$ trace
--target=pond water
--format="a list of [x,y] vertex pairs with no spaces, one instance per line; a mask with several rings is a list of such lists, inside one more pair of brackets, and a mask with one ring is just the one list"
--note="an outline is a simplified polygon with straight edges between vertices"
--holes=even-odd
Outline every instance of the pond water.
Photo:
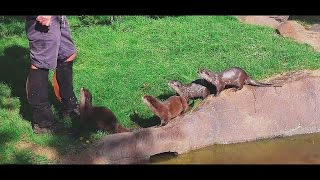
[[219,144],[192,151],[188,153],[175,156],[171,154],[164,154],[150,158],[150,163],[155,164],[320,164],[320,133],[313,133],[315,134],[300,135],[288,137],[281,137],[270,139],[259,140],[255,141],[232,144]]

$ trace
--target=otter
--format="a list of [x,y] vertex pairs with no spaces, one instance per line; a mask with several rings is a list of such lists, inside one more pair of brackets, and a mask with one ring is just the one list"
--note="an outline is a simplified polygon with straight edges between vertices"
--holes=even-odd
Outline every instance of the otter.
[[170,120],[186,112],[189,108],[188,104],[185,98],[184,98],[180,96],[172,96],[163,102],[152,96],[146,95],[142,97],[144,103],[150,108],[152,112],[160,118],[161,122],[159,126],[163,126],[167,124]]
[[241,90],[245,84],[247,85],[251,85],[263,87],[281,87],[280,85],[276,85],[267,83],[264,83],[258,82],[249,77],[247,73],[242,69],[238,67],[233,67],[231,68],[226,70],[220,73],[214,73],[211,71],[207,69],[200,69],[198,72],[199,76],[204,79],[216,86],[217,91],[216,92],[216,96],[223,90],[224,90],[226,86],[235,86],[237,90]]
[[92,96],[89,90],[85,88],[81,88],[80,93],[80,117],[81,121],[89,126],[89,128],[101,130],[105,131],[111,134],[117,133],[128,132],[129,132],[129,130],[120,125],[117,119],[117,118],[111,110],[105,107],[101,107],[95,106],[92,105]]
[[168,83],[169,86],[176,91],[179,95],[183,97],[188,101],[189,99],[196,98],[200,97],[204,99],[209,95],[210,95],[210,92],[208,88],[199,84],[193,83],[183,85],[181,82],[182,81],[174,80],[169,80]]

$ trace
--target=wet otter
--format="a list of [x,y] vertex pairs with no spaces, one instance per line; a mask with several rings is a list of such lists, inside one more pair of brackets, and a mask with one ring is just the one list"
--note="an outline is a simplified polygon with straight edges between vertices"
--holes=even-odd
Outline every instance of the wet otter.
[[264,83],[258,82],[249,77],[247,73],[242,69],[238,67],[234,67],[229,69],[228,69],[220,73],[214,73],[211,71],[207,69],[200,69],[198,73],[200,77],[215,85],[217,89],[216,96],[223,90],[224,90],[226,86],[234,86],[238,89],[236,90],[241,90],[245,84],[250,85],[265,87],[282,87],[279,85],[275,85],[267,83]]
[[80,113],[81,121],[89,126],[89,128],[102,130],[112,134],[117,133],[125,132],[129,132],[129,130],[121,126],[118,121],[117,118],[111,110],[107,108],[103,107],[96,107],[92,106],[92,96],[89,90],[85,88],[81,88],[80,93]]
[[205,98],[209,95],[210,95],[210,92],[208,88],[199,84],[193,83],[183,85],[180,81],[176,80],[169,80],[168,83],[169,86],[176,91],[179,95],[183,97],[188,101],[189,99],[196,98],[200,97],[204,99]]
[[187,102],[186,99],[180,96],[172,96],[163,102],[152,96],[146,95],[142,97],[144,103],[150,108],[152,112],[160,118],[161,122],[160,126],[166,125],[170,120],[184,113],[188,110],[189,107]]

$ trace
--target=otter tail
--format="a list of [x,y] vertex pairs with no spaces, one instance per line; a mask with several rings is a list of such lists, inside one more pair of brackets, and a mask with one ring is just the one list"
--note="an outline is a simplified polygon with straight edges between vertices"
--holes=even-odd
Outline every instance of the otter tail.
[[119,133],[128,132],[132,132],[130,130],[123,127],[122,125],[118,124],[117,128],[117,132]]
[[248,78],[247,83],[248,84],[256,86],[265,87],[283,87],[280,85],[276,85],[268,83],[264,83],[258,82],[250,78]]

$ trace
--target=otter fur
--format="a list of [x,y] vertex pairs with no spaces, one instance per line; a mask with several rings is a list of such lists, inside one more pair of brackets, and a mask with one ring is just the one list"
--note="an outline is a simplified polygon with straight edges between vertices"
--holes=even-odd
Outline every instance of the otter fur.
[[275,85],[267,83],[264,83],[258,82],[253,79],[242,69],[238,67],[233,67],[231,68],[226,70],[220,73],[215,73],[207,69],[200,69],[198,72],[199,76],[204,79],[216,86],[217,90],[216,92],[216,96],[223,90],[228,86],[234,86],[238,89],[236,90],[240,90],[242,89],[244,85],[251,85],[265,87],[282,87],[279,85]]
[[81,88],[80,93],[80,115],[82,123],[83,123],[89,126],[89,128],[93,129],[102,130],[112,134],[116,133],[129,132],[129,130],[120,125],[117,119],[117,118],[111,110],[105,107],[95,106],[92,105],[92,96],[89,90],[85,88]]
[[183,97],[188,101],[189,99],[198,98],[200,97],[204,99],[209,95],[210,95],[210,92],[208,88],[199,84],[194,83],[186,84],[185,85],[180,82],[182,81],[174,80],[169,80],[168,83],[169,86],[174,90],[181,96]]
[[154,97],[149,95],[146,95],[142,97],[143,101],[150,109],[154,114],[160,118],[161,122],[160,126],[164,126],[165,125],[172,119],[186,112],[189,108],[188,104],[185,98],[184,98],[180,96],[172,96],[163,102]]

